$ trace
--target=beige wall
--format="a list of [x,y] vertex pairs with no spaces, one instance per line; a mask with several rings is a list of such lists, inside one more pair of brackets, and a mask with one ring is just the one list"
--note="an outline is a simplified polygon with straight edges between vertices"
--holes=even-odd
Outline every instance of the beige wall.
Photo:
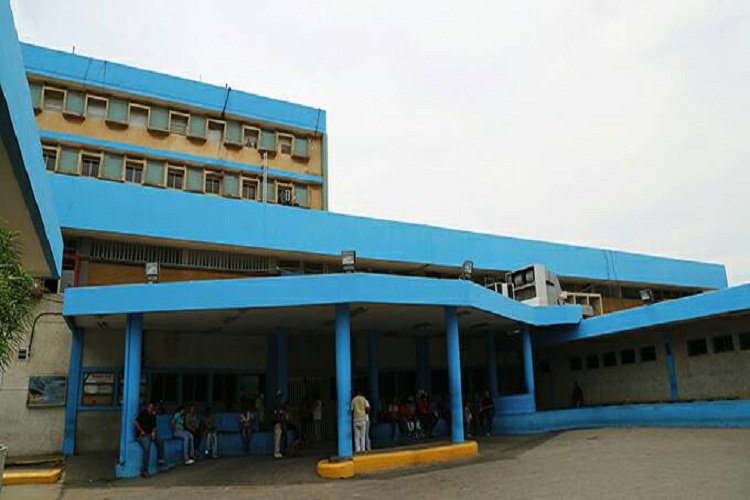
[[[64,415],[64,407],[42,408],[30,408],[26,406],[29,377],[40,375],[66,375],[68,370],[71,340],[71,334],[62,317],[56,316],[40,317],[34,336],[31,357],[25,360],[15,360],[5,374],[0,375],[0,443],[8,445],[10,457],[37,454],[60,453],[62,446]],[[62,311],[61,296],[47,295],[44,299],[38,312],[58,312]],[[27,333],[24,344],[28,344],[29,334]]]

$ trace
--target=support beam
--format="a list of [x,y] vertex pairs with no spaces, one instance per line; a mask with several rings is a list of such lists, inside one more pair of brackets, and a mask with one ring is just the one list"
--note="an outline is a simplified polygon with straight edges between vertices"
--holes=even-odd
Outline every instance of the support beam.
[[487,361],[487,386],[491,396],[493,399],[499,397],[499,389],[497,373],[497,364],[496,341],[494,332],[486,332],[486,339]]
[[460,443],[464,441],[463,404],[462,396],[460,350],[459,339],[459,330],[457,312],[456,308],[451,306],[446,306],[444,312],[445,316],[447,353],[451,411],[451,438],[454,443]]
[[335,309],[335,332],[337,397],[338,439],[338,456],[343,459],[350,459],[352,455],[352,427],[351,404],[351,350],[350,327],[350,313],[348,304],[336,304]]
[[271,415],[275,400],[275,394],[278,389],[282,392],[282,401],[288,401],[288,329],[284,327],[277,327],[268,339],[267,356],[266,381],[266,393],[264,403],[266,416]]
[[534,377],[533,354],[533,348],[529,325],[524,325],[522,328],[522,336],[523,354],[524,370],[527,394],[531,397],[531,403],[532,411],[536,411],[535,398],[535,384]]
[[135,477],[139,475],[141,462],[141,449],[135,439],[135,431],[134,422],[139,409],[141,367],[143,334],[142,329],[143,318],[141,314],[129,314],[126,321],[123,396],[120,430],[119,460],[116,470],[117,477]]
[[679,393],[677,383],[675,361],[672,346],[672,336],[671,332],[667,331],[663,333],[663,339],[665,351],[665,356],[670,392],[671,400],[675,402],[679,401]]
[[416,380],[417,390],[421,389],[427,391],[430,395],[432,391],[431,382],[430,355],[429,342],[429,337],[417,337],[416,340],[417,370],[416,375]]
[[82,383],[82,361],[84,342],[84,331],[78,327],[72,330],[70,358],[66,391],[66,398],[65,421],[63,444],[63,455],[70,456],[75,453],[75,439],[76,433],[78,405],[80,400],[80,390]]
[[368,359],[369,399],[373,410],[370,416],[370,420],[374,423],[380,413],[379,373],[379,363],[378,354],[379,334],[377,331],[368,331]]

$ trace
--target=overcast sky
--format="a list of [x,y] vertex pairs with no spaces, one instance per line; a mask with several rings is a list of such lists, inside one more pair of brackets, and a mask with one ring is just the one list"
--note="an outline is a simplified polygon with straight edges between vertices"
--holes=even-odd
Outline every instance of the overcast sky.
[[725,263],[732,283],[750,282],[750,1],[603,1],[373,2],[355,1],[295,2],[119,0],[114,1],[60,0],[11,0],[21,40],[119,62],[323,108],[328,111],[330,206],[333,211],[479,231]]

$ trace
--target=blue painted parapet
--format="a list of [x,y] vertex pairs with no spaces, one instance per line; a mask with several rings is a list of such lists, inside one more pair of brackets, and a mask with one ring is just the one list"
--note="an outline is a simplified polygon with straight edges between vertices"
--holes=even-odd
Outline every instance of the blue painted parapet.
[[531,434],[583,428],[627,427],[691,427],[695,428],[734,427],[750,427],[750,401],[736,401],[648,404],[582,408],[525,413],[496,415],[494,422],[494,432],[498,434]]
[[494,398],[495,408],[496,415],[512,415],[533,413],[535,410],[535,401],[533,395],[525,394],[519,394],[517,395],[503,396]]

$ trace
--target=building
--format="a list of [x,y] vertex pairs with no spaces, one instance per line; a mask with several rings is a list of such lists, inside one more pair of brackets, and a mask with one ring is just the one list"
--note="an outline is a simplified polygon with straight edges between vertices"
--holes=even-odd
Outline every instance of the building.
[[[10,443],[10,454],[112,452],[120,478],[137,474],[140,457],[131,422],[145,400],[164,401],[167,410],[189,402],[218,409],[227,423],[226,451],[239,441],[231,432],[239,409],[263,395],[266,413],[278,389],[298,416],[311,398],[322,398],[325,408],[324,438],[336,443],[340,457],[352,457],[349,400],[352,387],[367,389],[377,412],[386,399],[426,390],[452,410],[451,427],[439,430],[463,442],[462,398],[488,389],[495,402],[494,430],[513,433],[599,425],[749,425],[750,285],[727,288],[726,271],[721,265],[490,235],[331,213],[327,205],[326,115],[323,110],[17,42],[14,29],[3,29],[2,88],[10,124],[1,130],[7,153],[2,172],[15,192],[2,211],[30,239],[29,265],[46,283],[45,307],[27,341],[26,357],[13,364],[0,387],[0,440]],[[65,407],[29,407],[26,390],[32,377],[66,375]],[[549,304],[526,304],[518,290],[542,278],[535,295],[556,287],[560,288]],[[524,269],[514,294],[502,292],[507,273]],[[583,386],[585,408],[570,408],[573,382]],[[355,272],[343,272],[342,258],[356,251]],[[260,431],[254,452],[267,452],[268,436]],[[2,2],[2,27],[13,27],[7,2]],[[389,434],[375,427],[375,438],[387,443]]]

